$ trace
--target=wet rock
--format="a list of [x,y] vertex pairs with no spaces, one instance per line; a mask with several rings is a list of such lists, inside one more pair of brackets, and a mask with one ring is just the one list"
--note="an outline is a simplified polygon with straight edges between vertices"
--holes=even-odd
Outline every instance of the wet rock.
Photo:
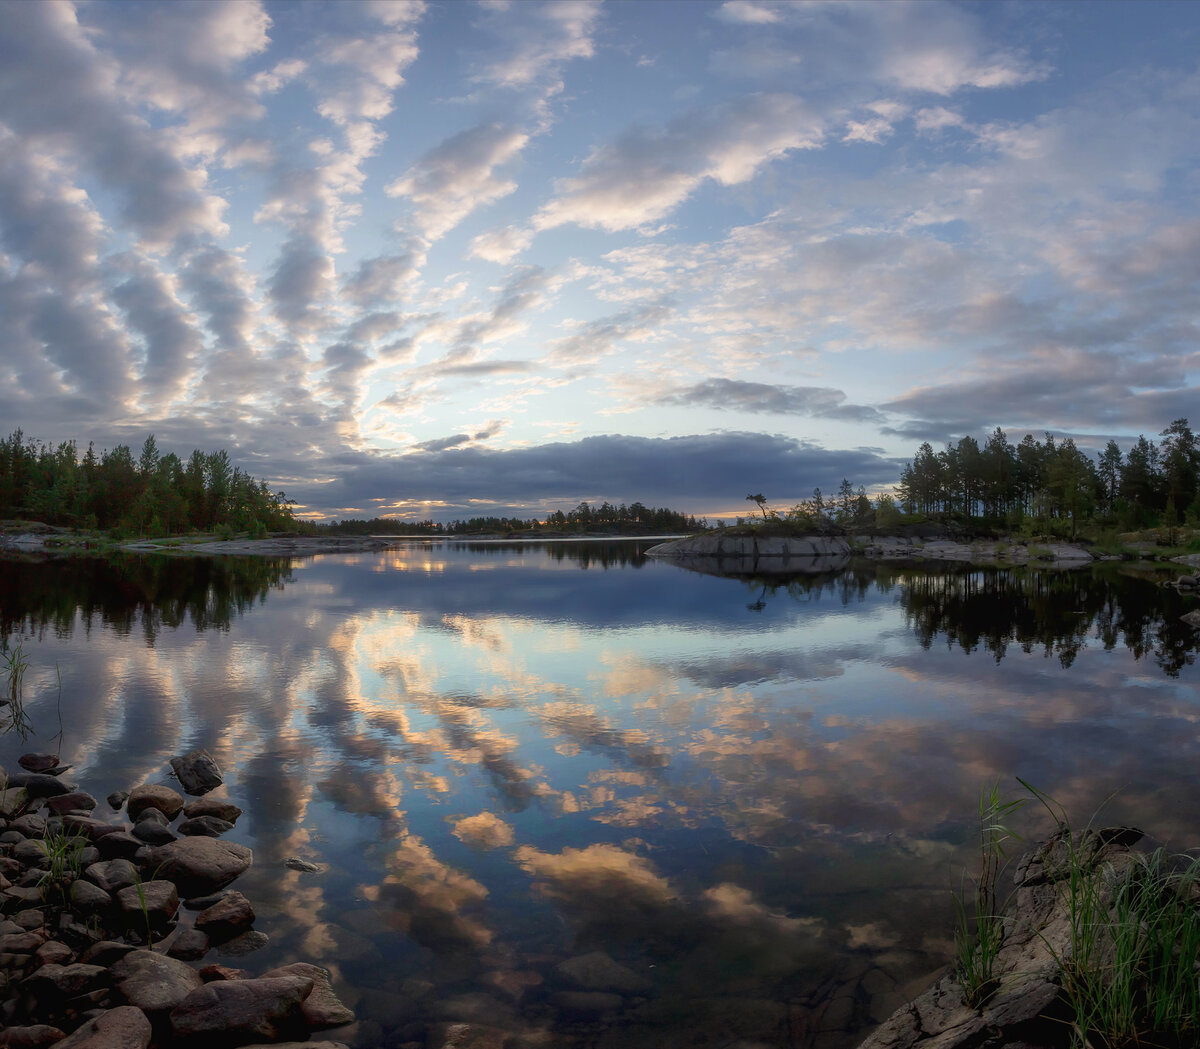
[[187,897],[203,895],[225,887],[249,867],[253,858],[251,850],[242,845],[205,837],[189,837],[152,849],[148,858],[150,866],[158,869],[161,876],[175,882],[181,894]]
[[195,921],[195,928],[205,933],[216,943],[221,943],[241,934],[252,926],[255,916],[254,909],[244,895],[236,891],[231,891],[214,904],[197,914]]
[[201,959],[208,951],[211,945],[209,935],[197,929],[193,928],[185,930],[179,934],[171,944],[167,952],[170,957],[186,961],[193,961]]
[[105,1012],[86,1023],[65,1040],[59,1043],[54,1049],[147,1049],[151,1041],[152,1033],[151,1023],[141,1009],[130,1006],[120,1006]]
[[174,819],[183,809],[185,802],[179,793],[166,786],[150,784],[141,784],[131,792],[126,802],[126,809],[130,819],[136,821],[145,810],[152,808],[158,810],[169,820]]
[[148,922],[151,928],[160,929],[168,925],[177,913],[179,906],[178,890],[173,882],[159,879],[133,885],[119,890],[116,895],[116,900],[128,923],[139,930]]
[[170,762],[173,770],[185,792],[192,795],[200,795],[209,792],[225,781],[219,767],[207,750],[200,748],[181,756],[171,757]]
[[84,791],[73,791],[66,794],[47,799],[46,805],[50,811],[60,814],[65,814],[71,812],[90,812],[96,808],[97,802],[94,797]]
[[601,950],[569,959],[558,965],[556,969],[560,976],[582,988],[589,990],[635,992],[649,987],[649,981],[614,960]]
[[198,816],[187,820],[179,825],[179,832],[184,835],[195,836],[219,837],[233,828],[233,823],[211,816]]
[[28,1026],[9,1027],[0,1031],[0,1045],[6,1049],[45,1049],[59,1042],[67,1036],[59,1028],[44,1024]]
[[42,773],[55,768],[59,765],[59,756],[55,754],[43,753],[29,753],[19,756],[17,761],[21,768],[34,773]]
[[108,893],[114,892],[136,883],[140,877],[137,869],[129,860],[120,858],[93,863],[84,870],[84,877]]
[[142,949],[133,951],[114,963],[109,970],[115,990],[123,1001],[149,1014],[162,1014],[176,1007],[198,988],[204,986],[200,976],[186,963],[149,950]]
[[306,962],[298,962],[268,971],[265,977],[294,976],[312,979],[314,987],[301,1006],[305,1022],[310,1030],[329,1028],[353,1022],[355,1018],[354,1012],[339,999],[333,989],[329,972],[321,967]]
[[184,815],[189,819],[210,816],[234,824],[242,814],[242,810],[236,805],[226,800],[203,797],[189,803],[185,806]]
[[192,992],[171,1010],[170,1017],[172,1032],[176,1038],[207,1046],[235,1046],[260,1041],[275,1042],[293,1037],[302,1039],[307,1032],[301,1005],[314,988],[312,979],[290,976],[209,983]]

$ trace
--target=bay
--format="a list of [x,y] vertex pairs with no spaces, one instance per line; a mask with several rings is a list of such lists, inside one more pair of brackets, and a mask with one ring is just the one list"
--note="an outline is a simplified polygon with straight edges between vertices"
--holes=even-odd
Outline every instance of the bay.
[[[1050,794],[1079,822],[1134,823],[1178,847],[1200,843],[1197,632],[1178,620],[1195,602],[1159,585],[1177,573],[1161,567],[1108,564],[1079,570],[920,568],[869,563],[784,581],[713,578],[642,557],[648,542],[406,543],[383,553],[302,558],[122,558],[0,562],[0,632],[30,658],[24,689],[35,738],[0,737],[0,763],[9,769],[23,750],[57,749],[84,789],[96,794],[169,779],[169,757],[203,745],[225,769],[224,795],[246,810],[229,837],[253,848],[256,863],[237,885],[253,902],[270,946],[242,959],[217,958],[257,972],[294,959],[326,965],[359,1021],[335,1036],[355,1047],[439,1044],[448,1023],[473,1022],[532,1046],[848,1046],[949,961],[954,892],[972,861],[980,787],[998,780],[1015,792],[1018,775]],[[1022,830],[1035,836],[1047,823],[1029,808]],[[289,857],[319,865],[316,873],[289,869]]]

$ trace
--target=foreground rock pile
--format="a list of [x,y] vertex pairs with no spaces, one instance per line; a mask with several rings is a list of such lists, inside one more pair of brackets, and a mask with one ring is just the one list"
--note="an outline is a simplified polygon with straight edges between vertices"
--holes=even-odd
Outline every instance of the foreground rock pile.
[[[0,1046],[28,1049],[142,1049],[152,1046],[215,1047],[273,1045],[278,1049],[303,1042],[307,1049],[344,1049],[340,1042],[310,1041],[311,1032],[350,1023],[355,1015],[336,998],[326,970],[300,961],[259,975],[217,964],[195,967],[218,944],[226,954],[246,954],[267,942],[253,927],[254,909],[244,895],[227,887],[253,862],[250,848],[220,839],[242,814],[232,803],[204,797],[188,802],[170,787],[147,784],[108,796],[112,818],[97,817],[97,799],[74,788],[53,754],[22,756],[22,770],[0,774]],[[222,781],[212,757],[200,750],[171,761],[181,784],[192,794],[203,794]],[[115,818],[123,807],[126,821]]]

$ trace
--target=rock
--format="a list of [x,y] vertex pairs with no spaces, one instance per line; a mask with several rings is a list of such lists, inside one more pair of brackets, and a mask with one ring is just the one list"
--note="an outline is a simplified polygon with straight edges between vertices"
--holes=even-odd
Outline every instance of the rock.
[[35,962],[40,965],[52,964],[65,965],[69,964],[75,959],[75,952],[66,944],[56,940],[49,940],[44,943],[35,951],[34,958]]
[[251,866],[253,855],[248,847],[221,840],[204,837],[187,837],[151,850],[148,858],[150,869],[157,869],[161,877],[174,881],[183,897],[204,895],[227,885]]
[[289,976],[209,983],[192,992],[170,1011],[171,1030],[176,1038],[207,1046],[236,1046],[259,1041],[276,1042],[291,1037],[302,1039],[307,1032],[301,1005],[313,988],[313,981],[307,978]]
[[208,951],[211,945],[209,935],[197,929],[193,928],[185,930],[179,934],[171,944],[167,952],[170,957],[186,961],[193,961],[201,959]]
[[149,844],[160,845],[176,840],[178,836],[170,829],[167,819],[162,812],[154,808],[148,808],[142,812],[132,830],[132,835]]
[[140,878],[138,870],[129,860],[120,858],[93,863],[84,870],[84,877],[109,894],[136,883]]
[[1176,586],[1183,588],[1195,588],[1200,585],[1200,578],[1195,575],[1189,575],[1185,574],[1180,576],[1175,580]]
[[216,943],[221,943],[241,934],[252,926],[255,916],[253,908],[244,895],[236,891],[231,891],[216,903],[197,914],[195,920],[195,928],[205,933]]
[[130,1006],[120,1006],[104,1012],[86,1023],[58,1045],[54,1049],[147,1049],[151,1042],[152,1028],[149,1020],[141,1009]]
[[322,870],[320,865],[295,857],[289,857],[284,862],[284,866],[292,870],[308,873],[316,873]]
[[192,795],[204,794],[214,789],[224,781],[220,768],[209,753],[201,747],[182,756],[171,757],[170,763],[185,792]]
[[428,1045],[437,1049],[503,1049],[508,1042],[509,1032],[501,1028],[471,1023],[450,1023],[438,1025],[430,1032],[431,1036]]
[[218,946],[218,953],[223,956],[242,957],[265,947],[269,942],[269,938],[265,933],[255,930],[249,930]]
[[247,978],[248,974],[245,970],[225,966],[218,964],[211,964],[200,968],[199,973],[205,983],[223,980],[238,980]]
[[242,1047],[242,1049],[348,1049],[346,1043],[323,1040],[319,1041],[292,1041],[268,1043],[258,1043]]
[[43,863],[47,858],[47,847],[41,839],[26,839],[18,842],[12,847],[11,856],[27,867]]
[[75,785],[70,785],[51,775],[41,773],[22,772],[9,774],[7,781],[7,789],[22,788],[30,798],[47,798],[71,793],[75,789]]
[[114,963],[109,970],[115,990],[123,1001],[149,1014],[164,1013],[176,1007],[198,988],[203,987],[203,982],[195,970],[185,963],[145,949],[131,952]]
[[152,929],[160,929],[169,924],[179,910],[179,896],[175,884],[167,880],[158,879],[130,886],[119,890],[116,895],[117,902],[131,926],[141,931],[147,921]]
[[184,813],[187,818],[191,819],[203,816],[210,816],[234,824],[243,812],[238,806],[226,800],[203,797],[189,803],[185,806]]
[[63,965],[51,963],[43,965],[28,976],[22,984],[23,991],[33,994],[44,1008],[46,1002],[60,1001],[75,998],[92,990],[106,982],[108,970],[100,966],[81,963]]
[[47,806],[53,813],[64,814],[74,811],[79,812],[89,812],[95,809],[97,802],[94,797],[84,791],[73,791],[66,794],[47,799]]
[[81,956],[80,960],[92,964],[110,966],[118,960],[138,949],[125,942],[102,940],[91,945]]
[[10,1027],[0,1030],[0,1045],[6,1049],[46,1049],[67,1037],[63,1031],[50,1025],[40,1024],[21,1027]]
[[186,909],[197,911],[202,911],[212,906],[226,896],[231,890],[224,890],[204,896],[188,898],[184,900],[183,905]]
[[65,830],[85,837],[92,842],[98,842],[101,838],[115,834],[122,833],[122,828],[92,817],[69,812],[63,818],[63,825]]
[[1193,610],[1181,617],[1182,621],[1195,628],[1200,629],[1200,610]]
[[184,835],[218,837],[234,828],[232,823],[212,816],[203,815],[188,819],[179,825],[179,832]]
[[126,809],[130,819],[136,822],[145,809],[152,808],[158,810],[169,820],[174,819],[183,809],[185,802],[181,795],[173,789],[162,785],[142,784],[131,792],[126,803]]
[[59,756],[55,754],[41,753],[28,753],[18,757],[17,762],[25,770],[36,773],[42,773],[55,768],[59,765]]
[[321,967],[306,962],[299,962],[274,969],[264,974],[265,977],[296,976],[312,979],[314,985],[312,991],[302,1004],[302,1012],[309,1030],[323,1029],[353,1022],[355,1018],[354,1012],[342,1003],[333,990],[329,972]]
[[30,795],[23,789],[11,788],[6,788],[0,791],[0,818],[9,818],[15,816],[23,810],[30,799]]
[[130,795],[128,791],[119,790],[111,793],[107,796],[106,800],[110,806],[115,811],[117,811],[123,806]]
[[18,832],[28,838],[44,838],[46,830],[46,819],[38,813],[27,813],[9,822],[8,830]]
[[569,959],[556,967],[559,974],[580,987],[590,990],[633,992],[642,990],[649,986],[649,981],[614,960],[601,950]]
[[81,877],[72,882],[69,892],[69,898],[72,909],[81,914],[88,915],[105,910],[111,906],[113,901],[108,892],[92,882]]
[[94,840],[102,855],[109,859],[116,858],[132,859],[145,846],[144,842],[124,830],[118,830],[112,833],[108,833]]

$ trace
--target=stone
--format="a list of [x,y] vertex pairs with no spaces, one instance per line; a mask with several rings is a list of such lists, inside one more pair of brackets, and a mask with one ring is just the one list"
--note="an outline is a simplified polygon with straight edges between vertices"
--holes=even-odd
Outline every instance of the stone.
[[302,1039],[307,1032],[301,1005],[314,988],[312,979],[293,976],[231,981],[219,981],[207,984],[192,992],[170,1011],[171,1030],[175,1038],[214,1047],[242,1045],[256,1041],[277,1042],[291,1037]]
[[112,964],[109,969],[115,991],[123,1001],[149,1014],[163,1014],[177,1006],[197,989],[203,986],[203,981],[193,968],[186,963],[146,949],[132,951]]
[[184,900],[183,905],[186,909],[196,911],[202,911],[212,906],[226,896],[231,890],[224,890],[204,896],[188,898]]
[[84,870],[84,877],[108,893],[114,892],[136,883],[140,878],[138,870],[129,860],[120,858],[93,863]]
[[35,951],[34,958],[35,962],[40,965],[52,964],[65,965],[69,964],[74,960],[75,952],[68,945],[57,940],[49,940],[44,943]]
[[257,1043],[242,1047],[242,1049],[349,1049],[345,1043],[325,1040],[318,1041],[292,1041],[268,1043]]
[[162,785],[142,784],[131,792],[126,802],[126,808],[129,818],[136,822],[144,810],[151,808],[158,810],[169,820],[174,819],[183,809],[185,802],[181,795],[173,789]]
[[6,1049],[45,1049],[62,1041],[66,1036],[64,1032],[58,1028],[44,1024],[19,1027],[8,1027],[0,1031],[0,1045]]
[[22,788],[30,798],[47,798],[67,794],[76,789],[75,785],[66,783],[57,777],[43,773],[22,772],[9,774],[7,781],[7,788]]
[[242,957],[266,947],[269,942],[269,937],[265,933],[255,930],[249,930],[218,946],[218,953],[223,956]]
[[157,879],[126,887],[117,892],[116,900],[127,921],[140,930],[147,921],[152,928],[161,928],[170,923],[179,909],[179,896],[175,884],[167,880]]
[[148,808],[139,816],[131,832],[136,837],[142,841],[152,845],[161,845],[177,839],[177,835],[170,829],[167,819],[158,809]]
[[289,857],[284,862],[284,866],[292,870],[305,873],[319,873],[322,869],[320,865],[307,861],[297,857]]
[[321,967],[305,962],[297,962],[265,972],[264,977],[297,976],[312,979],[314,987],[301,1006],[305,1022],[310,1030],[323,1029],[354,1022],[355,1013],[339,999],[333,989],[329,972]]
[[81,956],[80,960],[87,963],[110,966],[118,960],[138,949],[132,945],[121,941],[101,940],[88,947]]
[[10,854],[21,863],[27,866],[41,863],[45,861],[47,856],[47,848],[41,840],[31,839],[25,839],[15,843]]
[[108,970],[100,966],[81,963],[65,965],[51,963],[43,965],[30,974],[22,984],[23,991],[33,994],[41,1004],[51,1001],[61,1001],[78,997],[98,987],[107,980]]
[[46,818],[38,813],[27,813],[9,822],[8,830],[19,832],[27,838],[44,838],[46,831]]
[[116,858],[133,859],[146,844],[126,831],[119,830],[96,839],[96,845],[102,856],[109,859]]
[[95,809],[97,805],[96,799],[88,793],[81,791],[73,791],[66,794],[47,799],[46,803],[49,810],[59,814],[65,814],[71,812],[89,812]]
[[54,1049],[147,1049],[151,1042],[152,1028],[150,1021],[142,1010],[131,1006],[120,1006],[106,1011],[90,1020],[57,1045]]
[[244,895],[236,891],[231,891],[216,903],[197,914],[194,923],[196,929],[205,933],[215,942],[219,943],[240,935],[252,926],[255,916],[253,908]]
[[186,961],[193,961],[201,959],[209,951],[211,944],[209,936],[198,929],[192,928],[183,931],[176,937],[169,947],[167,952],[170,957]]
[[179,827],[179,832],[184,835],[193,836],[198,835],[212,837],[218,837],[225,833],[233,828],[233,823],[211,816],[204,815],[185,820]]
[[118,811],[125,803],[129,796],[129,791],[119,790],[111,793],[106,797],[106,801],[114,811]]
[[110,907],[113,901],[109,893],[92,882],[81,877],[72,882],[69,892],[69,898],[72,909],[84,915],[88,915],[100,912]]
[[93,843],[98,843],[101,838],[122,832],[122,828],[93,817],[76,813],[69,813],[62,816],[64,831],[84,838]]
[[229,967],[214,963],[203,967],[199,970],[199,974],[206,983],[218,980],[238,980],[247,978],[248,974],[245,970]]
[[1200,629],[1200,610],[1192,610],[1181,617],[1181,620],[1190,626]]
[[223,783],[224,779],[219,767],[207,750],[200,748],[181,756],[171,757],[170,762],[173,770],[185,792],[192,795],[199,795],[207,793]]
[[437,1049],[505,1049],[510,1033],[502,1028],[472,1023],[448,1023],[438,1025],[432,1030],[428,1045]]
[[222,840],[204,837],[187,837],[153,849],[148,857],[150,868],[158,870],[161,876],[174,882],[183,896],[188,897],[203,895],[224,887],[245,871],[252,863],[253,855],[250,848]]
[[569,959],[556,967],[557,972],[571,982],[582,988],[589,990],[632,992],[642,990],[649,986],[649,981],[614,960],[604,952],[597,951]]
[[236,805],[226,800],[203,797],[186,804],[183,814],[190,819],[208,816],[234,824],[242,814],[242,810]]
[[4,791],[0,789],[0,818],[8,818],[19,814],[25,807],[30,799],[30,795],[23,789],[5,787]]
[[17,762],[22,768],[30,772],[41,773],[56,768],[59,764],[59,756],[55,754],[43,753],[26,753],[17,758]]

